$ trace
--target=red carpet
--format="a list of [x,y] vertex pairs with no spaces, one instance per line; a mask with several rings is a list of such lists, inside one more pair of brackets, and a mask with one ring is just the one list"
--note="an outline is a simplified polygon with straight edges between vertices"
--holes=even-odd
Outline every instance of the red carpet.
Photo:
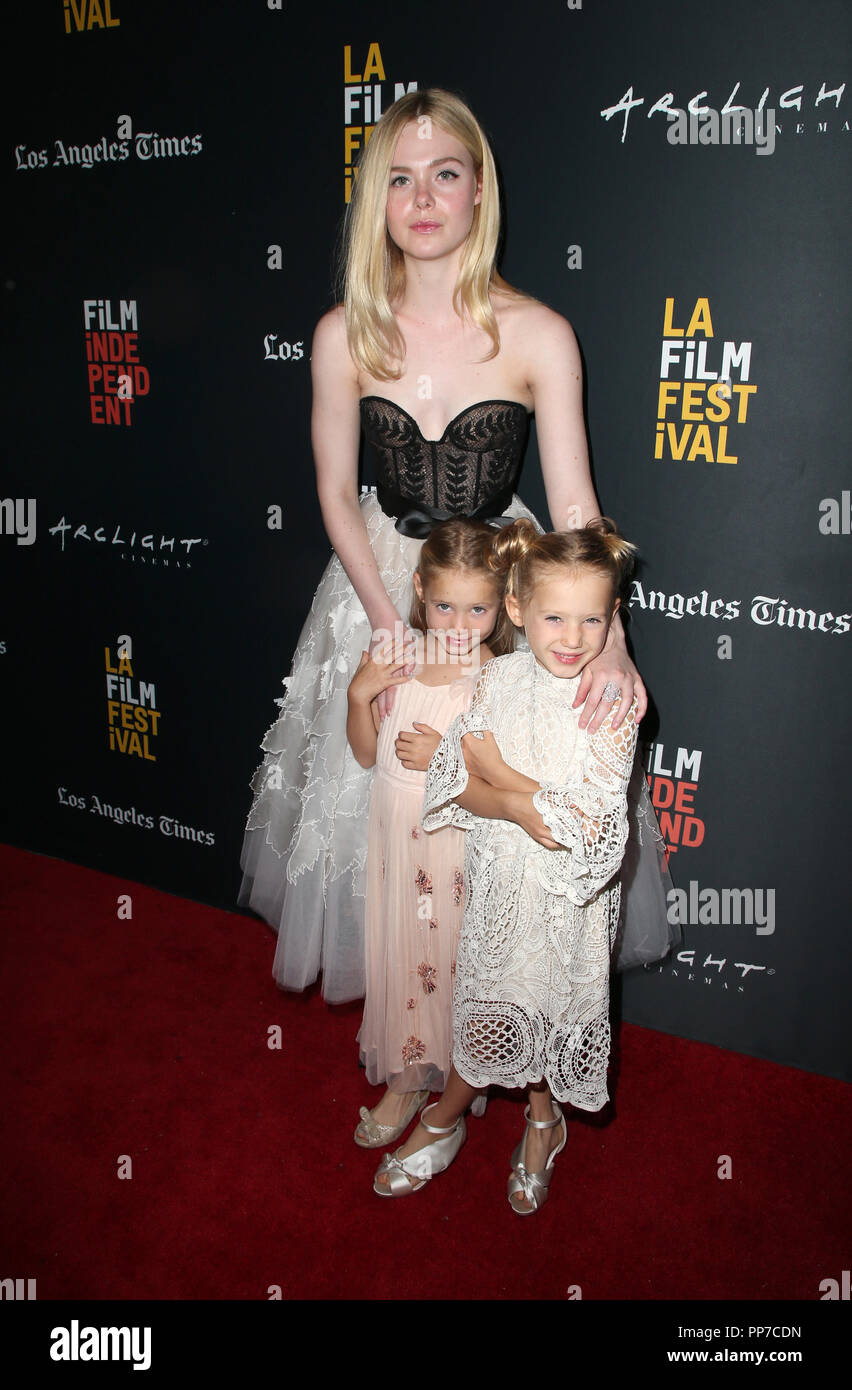
[[[0,846],[5,897],[2,1023],[6,1087],[0,1276],[38,1279],[38,1299],[267,1299],[269,1285],[280,1285],[284,1298],[563,1298],[574,1284],[590,1299],[818,1299],[820,1282],[848,1268],[850,1087],[841,1082],[624,1024],[617,1032],[612,1080],[615,1102],[597,1117],[573,1113],[548,1206],[532,1219],[517,1218],[505,1200],[508,1158],[521,1132],[521,1106],[499,1092],[482,1120],[469,1120],[469,1140],[454,1166],[418,1195],[392,1202],[373,1196],[370,1177],[381,1155],[357,1149],[351,1138],[360,1105],[374,1096],[357,1064],[358,1004],[329,1009],[318,996],[281,994],[269,976],[275,937],[262,922],[202,906],[66,863]],[[284,1034],[281,1051],[267,1048],[268,1029],[277,1023]],[[132,895],[132,921],[118,919],[117,898]],[[732,1157],[732,1180],[717,1178],[719,1155]],[[132,1159],[132,1180],[117,1177],[123,1154]]]

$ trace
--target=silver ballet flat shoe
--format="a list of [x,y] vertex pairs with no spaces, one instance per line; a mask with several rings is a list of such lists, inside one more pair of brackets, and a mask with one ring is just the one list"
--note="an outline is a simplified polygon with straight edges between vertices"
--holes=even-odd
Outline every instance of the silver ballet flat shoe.
[[[548,1197],[555,1159],[567,1143],[567,1129],[565,1120],[560,1108],[555,1101],[551,1103],[556,1116],[553,1120],[545,1122],[531,1119],[529,1104],[524,1111],[526,1126],[523,1138],[514,1151],[511,1160],[512,1173],[508,1180],[507,1188],[509,1204],[518,1215],[532,1214],[543,1206]],[[529,1129],[551,1129],[558,1125],[562,1126],[562,1140],[549,1154],[544,1171],[531,1173],[526,1169],[526,1143]],[[516,1200],[521,1197],[527,1198],[528,1206],[517,1205]]]
[[[437,1139],[406,1158],[399,1159],[395,1153],[385,1155],[374,1176],[373,1188],[377,1195],[384,1197],[400,1197],[418,1191],[428,1183],[434,1175],[446,1170],[456,1157],[466,1138],[465,1118],[461,1115],[453,1126],[440,1128],[429,1125],[423,1117],[435,1104],[425,1107],[421,1119],[424,1128],[431,1133],[445,1137]],[[383,1174],[387,1174],[387,1185],[379,1184],[378,1179]]]
[[400,1137],[418,1111],[429,1099],[430,1091],[426,1089],[412,1093],[411,1100],[400,1122],[396,1126],[384,1125],[375,1120],[371,1111],[365,1107],[360,1108],[360,1121],[354,1133],[354,1141],[359,1147],[370,1148],[383,1147]]

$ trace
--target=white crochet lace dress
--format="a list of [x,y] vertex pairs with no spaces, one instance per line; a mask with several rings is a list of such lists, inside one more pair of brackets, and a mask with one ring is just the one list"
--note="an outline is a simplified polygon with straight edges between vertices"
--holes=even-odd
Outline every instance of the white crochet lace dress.
[[[526,650],[492,660],[483,668],[470,711],[455,718],[431,761],[425,789],[423,825],[427,830],[450,824],[466,828],[465,874],[467,893],[453,995],[453,1062],[460,1075],[472,1086],[500,1085],[513,1088],[545,1078],[556,1098],[588,1111],[598,1111],[608,1100],[606,1078],[610,1045],[609,1004],[610,955],[618,923],[621,888],[617,876],[627,840],[627,789],[633,766],[636,738],[633,708],[615,733],[608,718],[594,736],[578,727],[582,709],[571,709],[580,677],[553,676]],[[468,781],[460,742],[465,733],[491,730],[505,762],[542,784],[532,801],[562,849],[546,850],[515,823],[475,817],[454,802]]]

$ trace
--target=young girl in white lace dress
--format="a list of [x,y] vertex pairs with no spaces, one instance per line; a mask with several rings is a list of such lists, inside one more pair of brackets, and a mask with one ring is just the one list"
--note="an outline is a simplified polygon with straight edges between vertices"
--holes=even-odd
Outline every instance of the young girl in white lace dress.
[[[438,524],[424,542],[413,578],[415,594],[409,621],[411,632],[421,634],[417,666],[406,665],[404,651],[390,640],[371,657],[365,651],[349,687],[347,737],[359,765],[374,768],[367,837],[365,949],[366,996],[358,1044],[369,1083],[388,1087],[372,1111],[363,1106],[354,1141],[366,1149],[387,1145],[401,1134],[432,1091],[443,1091],[450,1068],[452,983],[464,903],[464,833],[450,826],[429,834],[421,826],[425,771],[441,736],[457,714],[468,710],[482,662],[514,649],[514,629],[503,606],[503,578],[488,567],[494,530],[483,522],[460,518]],[[397,695],[390,713],[381,721],[377,708],[380,692],[394,687]]]
[[[581,671],[603,648],[634,549],[601,517],[580,530],[542,535],[523,519],[504,529],[492,544],[493,568],[506,579],[506,609],[514,624],[524,630],[529,647],[485,664],[469,711],[456,717],[428,765],[423,827],[457,826],[466,829],[467,900],[458,952],[453,1005],[453,1066],[443,1097],[427,1110],[407,1143],[383,1160],[373,1183],[377,1194],[395,1196],[414,1192],[451,1163],[465,1140],[464,1112],[478,1092],[491,1084],[530,1090],[524,1135],[511,1158],[508,1200],[518,1215],[535,1212],[547,1198],[555,1160],[568,1138],[560,1101],[594,1112],[608,1101],[610,955],[619,915],[620,887],[617,877],[627,839],[627,793],[637,740],[635,700],[615,731],[611,713],[594,735],[581,728],[573,702]],[[619,691],[608,692],[617,708]]]

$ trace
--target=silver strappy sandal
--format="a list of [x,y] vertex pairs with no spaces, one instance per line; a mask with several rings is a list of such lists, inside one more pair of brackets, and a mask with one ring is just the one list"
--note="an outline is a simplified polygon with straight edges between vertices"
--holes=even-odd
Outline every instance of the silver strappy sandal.
[[394,1126],[382,1124],[376,1121],[371,1111],[365,1105],[360,1108],[360,1121],[354,1133],[354,1141],[359,1147],[374,1148],[384,1147],[400,1137],[416,1113],[428,1100],[431,1092],[427,1089],[412,1093],[411,1101],[399,1123]]
[[[548,1122],[531,1120],[529,1104],[525,1109],[524,1115],[526,1127],[523,1138],[514,1151],[511,1160],[512,1173],[508,1180],[507,1189],[509,1202],[513,1210],[520,1215],[532,1214],[542,1206],[547,1199],[554,1169],[552,1164],[567,1142],[567,1129],[563,1113],[556,1102],[551,1101],[556,1118]],[[562,1138],[560,1144],[549,1153],[544,1171],[532,1173],[526,1169],[526,1142],[529,1129],[551,1129],[558,1125],[562,1126]],[[515,1205],[518,1197],[525,1197],[529,1206]]]
[[[409,1156],[401,1159],[394,1154],[386,1154],[375,1174],[373,1186],[376,1194],[385,1197],[399,1197],[421,1190],[434,1175],[447,1169],[456,1157],[466,1138],[466,1125],[463,1115],[450,1127],[440,1128],[429,1125],[422,1117],[438,1103],[425,1107],[420,1121],[428,1132],[446,1137],[437,1139]],[[378,1184],[378,1177],[387,1173],[387,1186]]]

